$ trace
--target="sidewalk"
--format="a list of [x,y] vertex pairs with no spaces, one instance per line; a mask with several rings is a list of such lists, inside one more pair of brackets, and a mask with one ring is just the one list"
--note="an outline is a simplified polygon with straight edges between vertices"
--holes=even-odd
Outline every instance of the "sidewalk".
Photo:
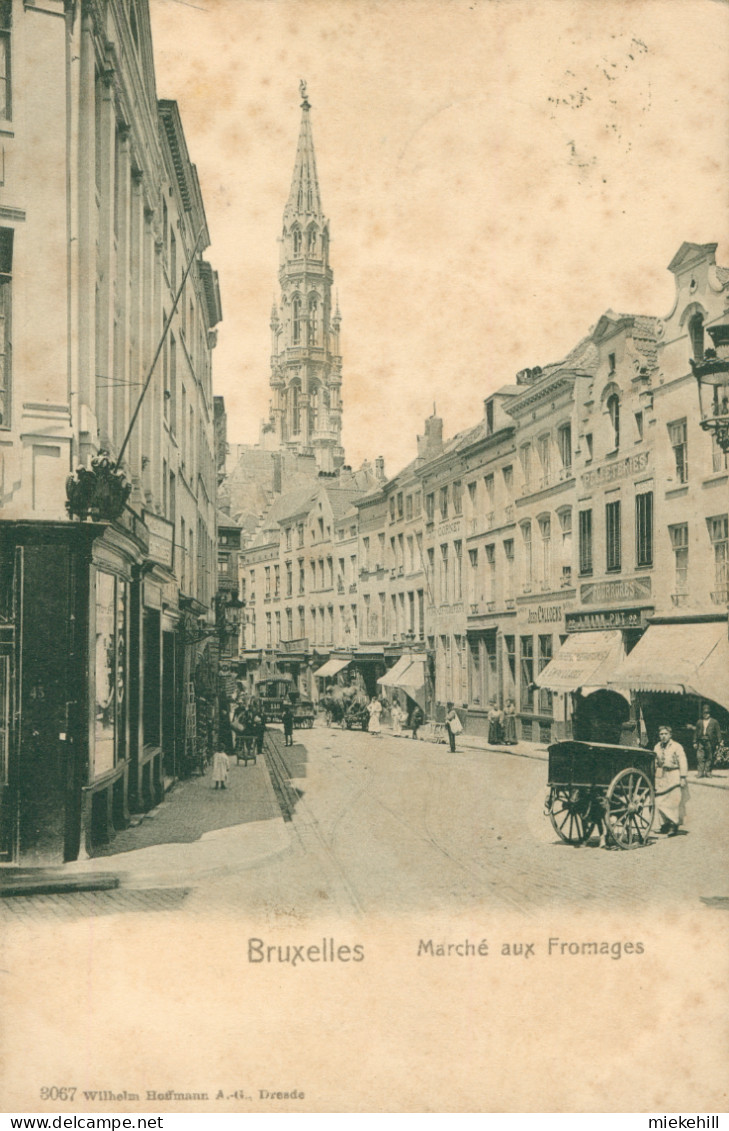
[[[273,791],[265,758],[260,755],[255,764],[238,764],[232,756],[226,790],[214,790],[210,767],[203,776],[176,783],[156,808],[134,820],[134,825],[118,832],[109,844],[96,848],[92,857],[49,868],[0,870],[0,894],[29,894],[32,887],[42,886],[45,891],[79,890],[85,878],[93,888],[119,885],[128,888],[188,887],[201,879],[253,867],[272,856],[287,850],[291,842]],[[26,882],[26,891],[17,890]]]

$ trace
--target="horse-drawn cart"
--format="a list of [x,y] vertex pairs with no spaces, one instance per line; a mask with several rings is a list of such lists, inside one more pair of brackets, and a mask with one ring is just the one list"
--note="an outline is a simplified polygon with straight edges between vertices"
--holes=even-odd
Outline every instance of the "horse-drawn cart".
[[652,827],[655,810],[655,758],[652,752],[639,748],[574,741],[563,741],[550,746],[548,750],[549,761],[547,811],[557,835],[567,843],[576,845],[587,842],[595,829],[603,826],[608,839],[619,849],[633,849],[646,844]]

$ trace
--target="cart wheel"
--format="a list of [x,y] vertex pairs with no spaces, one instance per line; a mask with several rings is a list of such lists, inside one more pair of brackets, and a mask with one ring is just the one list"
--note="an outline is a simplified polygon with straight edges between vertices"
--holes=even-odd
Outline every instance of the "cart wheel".
[[565,842],[571,844],[579,844],[588,840],[593,830],[595,822],[591,815],[592,799],[589,791],[561,786],[552,786],[549,802],[549,813],[551,822],[559,837]]
[[650,779],[641,770],[629,768],[620,772],[613,780],[608,789],[605,801],[605,822],[608,834],[613,843],[620,849],[631,849],[645,845],[653,823],[655,807],[655,794]]

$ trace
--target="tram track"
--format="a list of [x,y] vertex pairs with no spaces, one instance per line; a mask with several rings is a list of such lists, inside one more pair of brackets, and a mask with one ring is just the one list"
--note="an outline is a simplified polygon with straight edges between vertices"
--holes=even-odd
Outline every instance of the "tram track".
[[[306,809],[306,822],[309,832],[314,834],[319,847],[336,869],[358,909],[362,912],[362,903],[348,874],[345,870],[338,853],[337,843],[344,820],[355,810],[358,803],[365,798],[381,810],[413,839],[425,845],[477,885],[487,884],[492,893],[503,905],[524,915],[530,914],[529,908],[490,876],[490,867],[454,852],[433,830],[431,819],[433,804],[438,795],[439,784],[433,770],[424,770],[427,787],[419,823],[407,820],[402,814],[378,795],[375,788],[377,775],[369,765],[362,767],[366,774],[365,780],[353,782],[352,775],[343,767],[330,763],[332,771],[355,787],[340,807],[326,833],[304,799],[296,800],[302,814]],[[272,759],[276,774],[284,781],[291,778],[291,769],[278,741],[272,741],[271,746],[275,752]],[[305,847],[298,821],[293,821],[300,843]]]

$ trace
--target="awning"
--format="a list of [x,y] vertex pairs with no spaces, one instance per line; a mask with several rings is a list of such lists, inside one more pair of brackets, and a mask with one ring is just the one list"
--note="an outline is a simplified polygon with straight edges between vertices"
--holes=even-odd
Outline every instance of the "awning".
[[693,695],[711,700],[729,709],[729,643],[726,622],[707,622],[651,625],[627,658],[608,680],[608,686],[639,691],[664,692]]
[[584,694],[588,694],[600,687],[605,687],[625,656],[622,634],[620,630],[574,633],[567,638],[558,653],[535,678],[535,685],[559,692],[575,692],[580,688]]
[[424,710],[425,706],[425,658],[418,656],[407,656],[401,658],[391,670],[377,681],[384,686],[392,686],[404,691]]
[[347,667],[351,661],[347,659],[340,659],[332,658],[325,662],[323,666],[313,673],[317,678],[324,677],[332,677]]
[[390,669],[382,676],[376,681],[384,686],[399,686],[399,678],[407,669],[411,665],[412,656],[402,656],[397,661],[394,666]]

